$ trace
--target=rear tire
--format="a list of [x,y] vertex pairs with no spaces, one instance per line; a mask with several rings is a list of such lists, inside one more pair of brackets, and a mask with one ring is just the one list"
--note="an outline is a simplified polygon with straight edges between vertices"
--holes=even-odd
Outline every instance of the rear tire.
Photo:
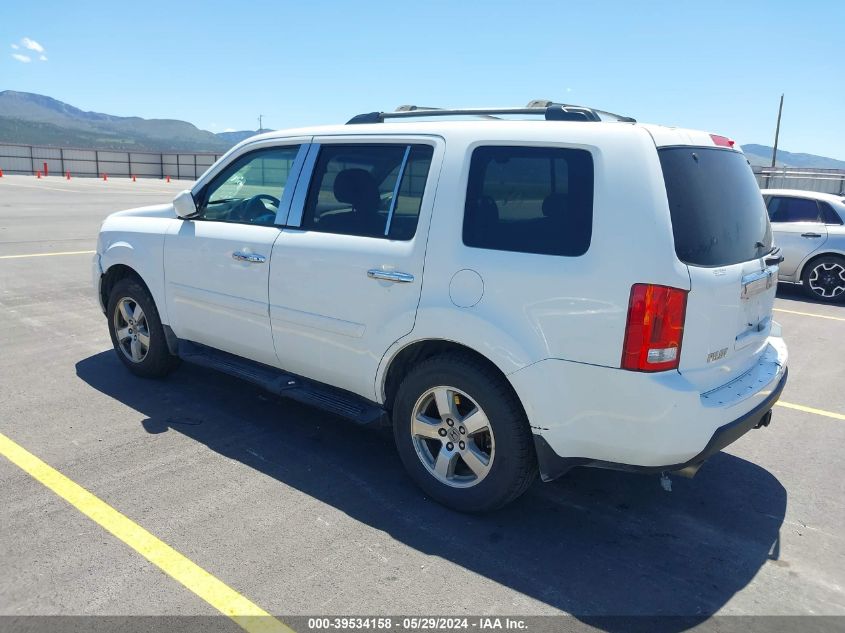
[[497,371],[469,354],[451,353],[425,360],[411,370],[399,387],[392,412],[394,435],[400,458],[411,477],[428,495],[444,505],[461,512],[485,512],[504,506],[524,493],[537,476],[538,469],[531,431],[522,407],[509,385]]
[[814,260],[807,265],[802,273],[802,279],[803,289],[806,295],[815,300],[830,303],[845,300],[845,258],[834,255],[827,255]]
[[147,289],[136,279],[129,277],[118,281],[110,292],[107,309],[110,336],[116,353],[121,361],[133,374],[146,378],[160,378],[166,376],[178,363],[178,359],[170,354],[159,315],[154,302]]

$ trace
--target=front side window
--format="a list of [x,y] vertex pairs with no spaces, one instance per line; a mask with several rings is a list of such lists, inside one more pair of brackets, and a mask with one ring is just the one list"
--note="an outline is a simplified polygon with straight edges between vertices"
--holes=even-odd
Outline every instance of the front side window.
[[818,203],[814,200],[804,198],[784,197],[774,196],[769,200],[768,207],[769,216],[771,221],[780,223],[799,222],[820,222]]
[[238,158],[217,175],[207,188],[203,196],[199,217],[206,220],[265,225],[273,225],[293,162],[299,150],[299,145],[263,149],[248,153]]
[[589,249],[592,228],[594,174],[592,155],[586,150],[542,147],[483,146],[473,150],[469,175],[463,227],[463,240],[465,245],[478,248],[562,256],[581,256]]
[[434,149],[427,145],[381,144],[356,145],[344,144],[321,146],[308,193],[301,226],[304,230],[409,241],[415,234],[423,194]]

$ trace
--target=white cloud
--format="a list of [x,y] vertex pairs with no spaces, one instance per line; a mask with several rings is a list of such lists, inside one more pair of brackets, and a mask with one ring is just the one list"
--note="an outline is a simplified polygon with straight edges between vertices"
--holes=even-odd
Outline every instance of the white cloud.
[[[13,43],[10,45],[13,50],[19,50],[24,49],[27,51],[32,51],[37,54],[37,59],[43,62],[49,61],[48,60],[44,46],[32,39],[27,37],[24,37],[20,39],[19,43]],[[13,53],[11,57],[22,63],[30,63],[35,57],[28,54],[18,53]]]
[[39,53],[44,53],[45,49],[40,43],[27,37],[23,37],[21,40],[21,45],[30,50],[35,51]]

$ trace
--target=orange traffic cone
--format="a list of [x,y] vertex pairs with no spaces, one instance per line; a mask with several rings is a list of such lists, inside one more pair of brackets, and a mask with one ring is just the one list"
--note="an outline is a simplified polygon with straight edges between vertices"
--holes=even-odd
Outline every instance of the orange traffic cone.
[[37,171],[36,173],[37,179],[41,179],[42,178],[41,171]]
[[103,176],[103,180],[106,181],[108,180],[108,178],[107,174],[104,173]]
[[134,174],[132,177],[132,182],[136,182],[136,178]]
[[0,178],[4,177],[3,176],[3,172],[1,168],[0,170]]
[[171,182],[170,176],[168,174],[166,177],[166,182],[169,183]]
[[67,180],[71,180],[71,177],[69,169],[66,173],[66,178]]

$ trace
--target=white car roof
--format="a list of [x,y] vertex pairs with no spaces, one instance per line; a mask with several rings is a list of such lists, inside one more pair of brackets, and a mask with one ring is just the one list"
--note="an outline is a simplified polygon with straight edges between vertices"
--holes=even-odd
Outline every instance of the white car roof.
[[845,204],[845,195],[841,195],[811,191],[794,189],[764,189],[760,191],[765,195],[779,195],[808,198],[825,201],[839,205]]
[[[251,137],[243,141],[235,147],[261,140],[283,139],[291,137],[312,136],[389,135],[434,135],[447,139],[451,136],[499,139],[507,137],[515,139],[536,137],[538,130],[547,130],[551,141],[557,131],[568,130],[577,130],[579,135],[594,130],[598,136],[604,136],[611,132],[631,135],[631,130],[644,130],[648,132],[658,147],[685,145],[704,146],[717,146],[709,132],[649,124],[612,121],[585,122],[561,121],[547,121],[542,119],[460,120],[424,120],[405,120],[393,122],[312,126],[274,131]],[[737,144],[734,149],[741,152]]]

